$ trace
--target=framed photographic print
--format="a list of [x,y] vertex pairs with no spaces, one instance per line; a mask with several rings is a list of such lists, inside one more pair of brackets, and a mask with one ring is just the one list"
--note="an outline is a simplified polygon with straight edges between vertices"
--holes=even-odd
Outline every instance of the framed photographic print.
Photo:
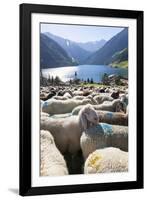
[[143,188],[143,11],[118,10],[91,8],[25,4],[21,4],[20,7],[20,190],[20,195],[34,195],[68,193],[131,189],[136,189]]

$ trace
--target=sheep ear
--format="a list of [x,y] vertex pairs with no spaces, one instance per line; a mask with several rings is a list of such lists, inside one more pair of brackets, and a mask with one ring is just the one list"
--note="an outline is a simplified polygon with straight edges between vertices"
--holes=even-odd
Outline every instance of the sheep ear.
[[82,114],[87,118],[88,118],[88,113],[85,112],[85,113]]
[[87,122],[88,124],[85,114],[86,113],[82,114],[81,119],[82,128],[85,130],[89,127],[88,126]]

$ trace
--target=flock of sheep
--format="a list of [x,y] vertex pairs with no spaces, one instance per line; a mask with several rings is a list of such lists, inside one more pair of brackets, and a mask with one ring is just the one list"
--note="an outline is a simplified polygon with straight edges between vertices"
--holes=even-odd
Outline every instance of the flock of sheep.
[[127,87],[115,88],[110,88],[86,87],[74,86],[76,87],[47,86],[49,87],[41,87],[40,96],[41,101],[40,138],[41,146],[40,157],[40,176],[56,176],[72,174],[82,174],[118,172],[124,172],[128,171],[128,91]]

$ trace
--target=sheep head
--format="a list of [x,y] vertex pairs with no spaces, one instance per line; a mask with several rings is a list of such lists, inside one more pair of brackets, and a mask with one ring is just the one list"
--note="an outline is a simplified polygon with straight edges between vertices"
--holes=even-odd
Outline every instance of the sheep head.
[[91,96],[93,95],[90,95],[86,97],[92,101],[90,102],[94,105],[97,105],[97,101]]
[[126,106],[125,103],[124,103],[120,100],[118,99],[113,101],[113,105],[115,112],[124,112],[125,114],[126,110]]
[[90,104],[85,105],[80,111],[79,114],[79,121],[81,129],[85,130],[89,128],[91,126],[95,125],[99,123],[99,118],[97,113],[94,109]]

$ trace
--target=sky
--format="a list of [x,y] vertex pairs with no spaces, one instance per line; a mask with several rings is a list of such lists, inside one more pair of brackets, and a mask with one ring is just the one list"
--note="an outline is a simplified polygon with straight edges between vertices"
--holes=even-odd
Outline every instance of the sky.
[[107,41],[112,38],[112,37],[118,33],[123,30],[123,27],[114,27],[90,26],[71,25],[57,24],[43,24],[42,22],[41,27],[41,33],[48,32],[61,37],[64,38],[77,42],[83,42],[94,41],[98,41],[102,39],[104,39]]

